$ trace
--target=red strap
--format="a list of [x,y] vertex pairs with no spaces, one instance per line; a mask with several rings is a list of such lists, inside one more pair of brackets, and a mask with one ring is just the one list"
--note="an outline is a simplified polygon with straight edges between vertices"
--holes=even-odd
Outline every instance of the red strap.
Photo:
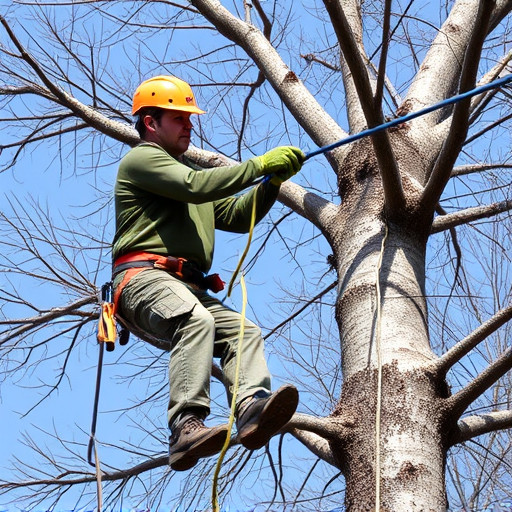
[[140,272],[147,269],[152,267],[140,267],[136,268],[132,268],[125,271],[124,275],[122,280],[115,290],[113,300],[114,308],[113,312],[114,316],[117,313],[119,301],[122,292],[124,288],[133,277]]
[[141,251],[136,251],[125,254],[116,259],[114,263],[114,267],[117,265],[130,262],[139,261],[157,261],[161,259],[166,259],[167,256],[154,253],[145,252]]

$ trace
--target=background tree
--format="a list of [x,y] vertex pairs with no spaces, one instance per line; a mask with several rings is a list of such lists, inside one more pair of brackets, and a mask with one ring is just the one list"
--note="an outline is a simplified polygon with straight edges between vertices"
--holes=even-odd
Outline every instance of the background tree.
[[[1,60],[2,181],[14,175],[28,190],[43,175],[31,199],[13,194],[10,180],[1,213],[2,245],[1,337],[3,394],[15,387],[34,388],[22,413],[36,423],[25,439],[38,456],[15,462],[17,474],[5,473],[2,496],[34,504],[62,502],[73,489],[81,488],[80,503],[99,502],[99,488],[107,505],[127,498],[154,508],[171,500],[193,508],[208,503],[212,459],[181,479],[166,468],[167,435],[164,424],[167,356],[163,349],[135,339],[108,359],[109,387],[117,386],[104,405],[117,420],[99,434],[102,472],[96,472],[85,459],[88,431],[76,390],[83,383],[91,395],[96,349],[92,342],[98,310],[97,288],[109,277],[109,245],[112,235],[111,189],[118,160],[137,140],[129,113],[131,93],[142,79],[163,72],[189,79],[209,114],[198,119],[190,156],[206,167],[243,159],[282,143],[313,149],[505,75],[510,58],[508,17],[512,2],[504,0],[458,0],[454,2],[362,2],[347,0],[304,3],[195,0],[185,4],[163,1],[47,3],[16,2],[3,6]],[[288,425],[288,434],[257,455],[232,447],[221,478],[220,495],[270,507],[321,510],[345,504],[348,510],[443,510],[452,507],[484,507],[510,498],[510,373],[511,265],[509,91],[501,87],[310,160],[299,177],[281,188],[281,208],[259,229],[249,276],[266,291],[251,294],[254,315],[266,328],[271,361],[278,379],[292,379],[301,390],[301,410]],[[68,438],[59,420],[41,441],[40,410],[58,415],[58,396],[72,386],[74,403],[67,411],[75,423]],[[226,239],[221,255],[225,273],[235,267],[240,240]],[[281,314],[268,301],[272,295],[282,306]],[[226,417],[221,404],[214,413]]]

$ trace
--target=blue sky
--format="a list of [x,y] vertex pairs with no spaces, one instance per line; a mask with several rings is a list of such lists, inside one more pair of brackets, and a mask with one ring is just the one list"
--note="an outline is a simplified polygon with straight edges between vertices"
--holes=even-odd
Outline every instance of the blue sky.
[[[113,233],[112,210],[111,205],[91,217],[86,216],[110,200],[117,167],[117,158],[128,149],[118,145],[106,149],[94,137],[78,134],[81,150],[75,155],[72,150],[76,141],[72,135],[56,140],[50,145],[31,148],[25,152],[16,167],[0,174],[0,211],[11,212],[9,201],[16,197],[26,206],[29,197],[51,212],[54,225],[63,228],[68,223],[79,226],[76,238],[89,248],[81,259],[80,251],[76,252],[77,262],[99,286],[109,279],[109,255],[103,254],[101,270],[95,278],[93,259],[99,255],[88,235],[111,240]],[[57,392],[26,417],[20,416],[33,406],[42,391],[36,387],[43,381],[54,382],[59,365],[53,360],[11,380],[3,380],[0,390],[0,416],[2,420],[1,467],[8,468],[13,455],[31,461],[33,452],[23,446],[22,432],[29,430],[36,436],[39,447],[49,453],[58,443],[40,431],[53,433],[55,428],[65,439],[87,444],[92,411],[98,349],[93,332],[88,330],[70,359],[68,375]],[[293,301],[287,302],[279,288],[294,292],[306,300],[334,280],[334,275],[329,273],[325,259],[329,250],[314,228],[293,215],[280,225],[280,236],[274,235],[248,276],[249,316],[266,328],[276,325],[293,307]],[[105,355],[98,429],[98,437],[103,444],[115,443],[120,440],[157,446],[149,440],[152,430],[158,434],[161,446],[165,446],[165,392],[156,406],[131,412],[129,416],[117,413],[124,407],[129,407],[165,383],[166,357],[161,358],[155,378],[149,381],[128,378],[149,355],[148,349],[132,340],[128,346]],[[168,46],[155,38],[146,41],[144,58],[134,72],[126,62],[129,57],[136,63],[140,56],[119,49],[118,44],[100,56],[106,69],[134,84],[141,78],[162,72],[162,67],[152,63],[154,53],[161,53],[163,60],[180,57],[190,50],[189,32],[176,34]],[[268,99],[268,106],[253,110],[247,141],[258,141],[242,149],[244,159],[267,148],[267,144],[275,145],[293,143],[308,151],[313,146],[290,119],[287,133],[279,115],[280,104]],[[235,94],[221,98],[213,96],[209,87],[197,88],[200,106],[209,112],[200,120],[209,137],[208,149],[219,147],[231,155],[237,154],[227,108],[241,101]],[[344,127],[343,94],[338,80],[333,76],[323,84],[315,80],[314,72],[300,64],[294,51],[306,46],[297,35],[296,46],[283,52],[291,67],[310,79],[327,110]],[[219,272],[228,280],[247,239],[243,236],[219,234],[213,271]],[[321,156],[308,163],[294,180],[313,190],[323,192],[335,190],[334,180]],[[306,376],[283,359],[274,347],[278,342],[273,336],[267,346],[270,367],[276,378],[275,387],[286,379],[302,383]],[[24,294],[27,289],[36,303],[47,307],[65,304],[67,299],[52,289],[21,280],[19,286]],[[229,65],[221,62],[212,68],[198,64],[181,64],[176,68],[190,76],[197,76],[197,83],[208,83],[210,72],[219,80],[233,72]],[[322,48],[324,35],[311,10],[293,11],[294,23],[308,19],[312,47]],[[298,459],[286,458],[288,474],[313,464],[311,458],[293,441],[287,438],[285,443]],[[304,389],[300,410],[325,414],[329,406]],[[102,445],[100,454],[103,461],[126,466],[129,462],[127,456]],[[308,336],[311,325],[300,324],[284,331],[283,336],[289,335],[297,344]],[[226,417],[227,411],[222,390],[214,384],[214,394],[220,405],[215,409],[215,416]],[[396,53],[391,61],[395,78],[412,71],[401,64],[401,56]],[[217,42],[210,32],[193,42],[206,51]],[[86,24],[91,40],[100,37],[99,27],[87,20]],[[295,260],[313,262],[304,277],[295,264]],[[58,506],[74,508],[76,498],[70,493]],[[286,247],[298,234],[303,243],[290,253]],[[27,113],[35,105],[34,99],[24,99],[20,109]],[[266,228],[263,224],[257,231],[253,247],[253,255]],[[332,344],[331,351],[336,357],[338,340],[329,333],[327,341]],[[57,338],[51,348],[56,352],[70,340]],[[250,479],[245,493],[258,493],[259,487]],[[116,105],[126,111],[129,95],[125,94]],[[28,311],[21,307],[19,313],[4,307],[3,314],[25,315]],[[240,309],[240,296],[237,288],[232,301],[234,307]],[[278,220],[282,211],[276,206],[268,220]],[[415,4],[417,12],[428,13],[428,2],[423,5]],[[35,30],[33,23],[26,21],[23,25],[30,31]],[[254,80],[254,73],[246,72],[241,78]],[[266,89],[259,99],[265,101],[271,93]],[[175,496],[179,481],[167,492]],[[0,276],[0,286],[5,286],[7,274]],[[85,456],[85,446],[76,448],[80,455]],[[224,508],[236,504],[236,494]],[[271,480],[268,469],[264,467],[265,480]],[[332,327],[332,315],[323,327]],[[335,367],[326,358],[326,369]],[[27,38],[17,25],[19,37]],[[325,470],[323,474],[332,476],[333,470]],[[272,141],[267,143],[264,139],[269,133]],[[441,14],[432,13],[433,22]],[[116,96],[105,94],[111,102]],[[407,77],[400,80],[406,88]],[[6,468],[0,474],[9,476]]]

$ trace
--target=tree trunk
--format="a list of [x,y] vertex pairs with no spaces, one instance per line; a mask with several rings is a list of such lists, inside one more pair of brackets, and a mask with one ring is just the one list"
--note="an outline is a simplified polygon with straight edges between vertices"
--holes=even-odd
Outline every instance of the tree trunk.
[[349,171],[358,178],[350,184],[342,183],[345,192],[342,215],[334,249],[340,280],[336,316],[340,331],[344,381],[340,400],[332,417],[342,417],[352,425],[351,432],[331,446],[346,477],[346,510],[373,510],[377,499],[379,510],[401,512],[446,510],[444,473],[446,451],[444,398],[448,395],[444,382],[438,383],[429,369],[435,357],[430,348],[424,285],[425,279],[425,263],[426,227],[411,225],[411,214],[405,215],[401,224],[384,222],[384,204],[379,176],[374,164],[359,161],[359,172]]

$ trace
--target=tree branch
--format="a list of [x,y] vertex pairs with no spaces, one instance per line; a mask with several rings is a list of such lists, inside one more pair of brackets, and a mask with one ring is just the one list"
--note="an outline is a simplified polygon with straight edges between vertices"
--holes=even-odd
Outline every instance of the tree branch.
[[461,443],[490,432],[512,428],[512,410],[507,410],[503,411],[498,411],[490,412],[485,414],[469,416],[459,420],[457,427],[458,427],[458,432],[453,438],[451,444],[453,445]]
[[49,323],[58,318],[60,318],[74,314],[82,307],[89,304],[97,303],[97,296],[87,296],[76,301],[64,307],[57,307],[35,317],[0,321],[0,325],[19,325],[19,327],[14,330],[10,331],[8,335],[0,339],[0,346],[4,344],[8,341],[38,327]]
[[391,0],[385,0],[384,7],[383,25],[382,32],[381,54],[380,56],[378,69],[376,89],[374,100],[374,107],[382,111],[382,103],[386,71],[386,65],[390,39],[390,29],[391,7]]
[[[307,414],[295,413],[292,418],[285,427],[285,431],[289,431],[290,429],[303,430],[317,435],[325,439],[337,438],[342,430],[346,428],[341,418],[331,419],[333,418],[323,418],[310,415]],[[350,421],[347,421],[347,425],[351,425]]]
[[[42,68],[37,62],[26,50],[17,38],[4,17],[0,14],[0,22],[4,27],[7,32],[9,37],[20,53],[20,58],[24,60],[34,71],[48,90],[47,96],[51,95],[55,96],[57,102],[67,108],[93,128],[119,141],[132,146],[137,144],[140,140],[134,129],[125,124],[114,121],[102,115],[94,109],[85,105],[66,92],[50,80]],[[39,94],[44,95],[41,91]]]
[[452,170],[451,177],[454,177],[466,175],[482,172],[495,169],[512,169],[512,164],[497,163],[495,164],[487,164],[484,163],[480,164],[474,164],[457,166]]
[[324,461],[335,467],[339,465],[334,457],[332,450],[327,440],[313,433],[295,429],[290,429],[289,433],[304,445],[309,450],[315,455]]
[[[476,2],[469,3],[464,0],[457,0],[452,8],[448,16],[431,45],[410,87],[402,107],[403,114],[418,110],[427,106],[439,102],[455,93],[466,49],[472,34],[471,20],[475,19],[477,14],[477,6]],[[441,111],[437,111],[426,116],[416,119],[412,126],[420,127],[422,132],[434,126],[443,115]]]
[[[350,70],[366,121],[369,128],[377,126],[383,123],[384,119],[381,106],[375,104],[367,68],[363,59],[364,50],[355,37],[342,7],[339,1],[323,1],[325,5],[333,24],[341,50]],[[401,178],[398,167],[387,131],[380,131],[371,136],[373,146],[381,173],[383,184],[386,207],[391,214],[402,211],[405,201]],[[378,70],[380,74],[384,70]]]
[[313,304],[327,293],[336,287],[338,283],[337,279],[315,296],[309,300],[301,307],[291,315],[276,326],[268,333],[264,337],[264,339],[267,339],[289,322],[298,316],[306,309],[312,304]]
[[492,317],[482,324],[469,335],[459,342],[445,353],[442,357],[437,360],[435,364],[435,369],[438,374],[444,376],[451,367],[474,348],[506,323],[512,319],[512,303],[511,305],[499,311]]
[[[500,75],[504,75],[503,71],[506,71],[506,67],[512,59],[512,50],[511,50],[505,54],[496,65],[487,72],[478,82],[478,87],[489,83],[500,77]],[[475,120],[489,102],[499,91],[499,89],[494,89],[473,97],[471,104],[471,112],[470,125]]]
[[431,232],[432,234],[447,230],[453,227],[466,224],[480,219],[489,218],[499,214],[512,210],[512,200],[505,200],[500,202],[490,204],[485,206],[481,206],[470,208],[454,213],[442,216],[438,216],[433,222]]
[[[248,24],[234,16],[216,0],[191,0],[191,2],[201,13],[207,19],[214,25],[223,36],[237,44],[252,58],[291,113],[319,147],[343,138],[346,134],[319,104],[315,98],[289,68],[263,33],[254,26]],[[304,109],[304,105],[308,105],[308,109]]]
[[512,348],[509,348],[495,361],[491,364],[465,387],[454,395],[450,397],[446,400],[447,407],[451,409],[452,413],[458,417],[462,415],[469,405],[473,402],[512,368]]
[[[450,129],[424,190],[422,195],[421,202],[424,209],[432,209],[436,204],[450,177],[451,171],[460,152],[467,134],[471,102],[469,97],[455,104],[451,118]],[[475,86],[481,52],[488,30],[490,18],[495,4],[494,0],[481,0],[479,4],[479,8],[464,58],[461,74],[459,92],[467,92]]]
[[[0,484],[0,490],[17,489],[25,487],[44,486],[69,486],[96,482],[97,478],[96,473],[86,472],[80,473],[80,476],[67,478],[71,472],[67,472],[52,478],[15,482],[6,482]],[[102,472],[102,481],[112,481],[123,480],[140,475],[145,472],[161,467],[169,465],[169,458],[167,454],[156,458],[149,459],[137,465],[127,469],[110,472]]]

